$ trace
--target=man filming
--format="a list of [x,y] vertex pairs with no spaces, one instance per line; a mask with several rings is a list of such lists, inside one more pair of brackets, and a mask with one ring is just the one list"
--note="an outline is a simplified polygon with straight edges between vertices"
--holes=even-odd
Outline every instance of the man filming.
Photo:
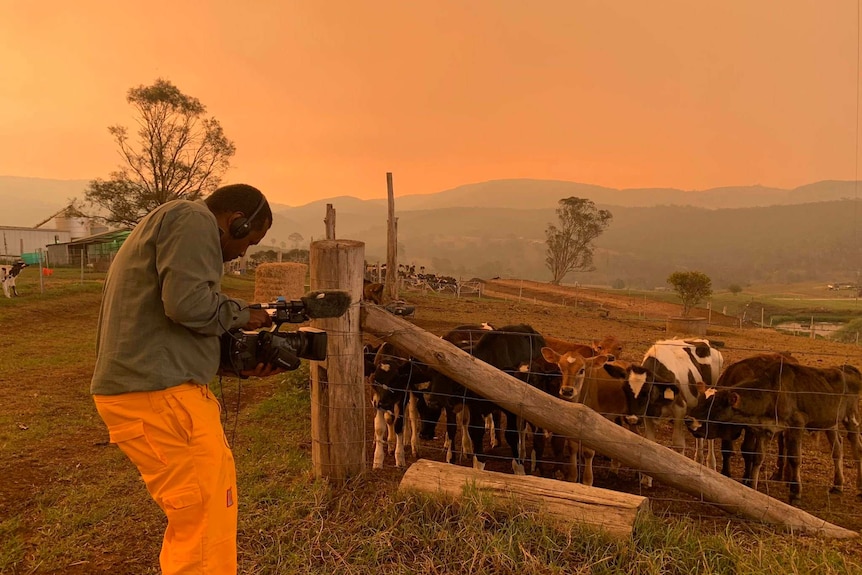
[[[109,431],[110,441],[117,444],[137,467],[151,496],[167,516],[168,523],[159,557],[162,573],[237,574],[237,497],[235,463],[221,424],[219,402],[207,386],[218,373],[220,361],[220,335],[233,327],[253,330],[271,325],[271,318],[265,309],[249,309],[246,302],[226,296],[220,291],[223,263],[244,255],[247,249],[263,240],[272,223],[272,214],[265,196],[256,188],[243,184],[223,186],[202,201],[175,200],[161,205],[142,219],[121,246],[107,274],[101,305],[96,346],[97,356],[91,389],[97,409]],[[262,377],[283,371],[261,364],[242,375]]]

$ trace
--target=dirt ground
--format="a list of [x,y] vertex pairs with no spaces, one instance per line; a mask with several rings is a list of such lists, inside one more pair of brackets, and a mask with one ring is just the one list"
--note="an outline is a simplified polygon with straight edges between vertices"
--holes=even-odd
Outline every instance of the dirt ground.
[[[498,325],[528,323],[544,334],[586,343],[612,333],[627,345],[623,358],[637,361],[654,341],[678,335],[666,333],[665,318],[679,313],[679,306],[605,295],[591,290],[554,287],[540,284],[498,281],[487,284],[484,297],[460,298],[420,292],[406,292],[403,297],[415,307],[415,316],[406,319],[439,336],[458,324],[489,322]],[[49,414],[64,433],[62,442],[45,442],[45,449],[0,462],[0,515],[14,516],[24,510],[34,494],[57,480],[56,471],[73,461],[99,457],[107,444],[104,427],[94,414],[86,427],[68,427],[61,422],[72,406],[91,401],[86,390],[92,369],[85,366],[40,369],[38,376],[1,379],[4,390],[51,406]],[[707,336],[721,349],[727,363],[764,351],[791,351],[804,365],[862,364],[862,347],[782,334],[770,329],[728,327],[719,320],[708,328]],[[856,475],[849,460],[845,464],[847,483],[844,494],[830,495],[831,464],[816,435],[806,439],[802,473],[803,483],[802,509],[834,524],[858,531],[862,530],[862,500],[856,497]],[[636,471],[623,468],[617,476],[609,472],[607,459],[597,458],[595,486],[646,495],[654,513],[661,515],[687,515],[720,527],[728,521],[726,513],[661,483],[648,490],[640,488]],[[99,294],[86,292],[65,300],[63,315],[50,300],[28,307],[27,321],[35,325],[50,319],[58,330],[64,326],[72,333],[82,321],[92,322],[92,316],[79,316],[97,305]],[[0,343],[17,352],[13,360],[23,365],[27,360],[27,347],[20,345],[18,332],[11,330],[0,336]],[[384,470],[374,473],[384,491],[397,483],[404,471],[395,468],[390,454]],[[485,448],[500,459],[488,465],[491,470],[512,472],[505,457],[508,447]],[[442,460],[442,440],[423,443],[420,457]],[[788,488],[779,482],[763,481],[760,490],[786,501]],[[264,398],[267,387],[259,386],[241,398],[244,407]],[[369,401],[366,450],[370,461],[373,450],[373,415]],[[156,514],[149,513],[153,523],[146,527],[156,543],[163,526]],[[51,353],[62,351],[62,342],[39,342]],[[737,456],[733,463],[733,477],[741,478],[741,458]],[[80,353],[91,354],[91,341],[83,341]],[[73,572],[97,572],[95,563]],[[80,473],[104,473],[84,465]],[[774,463],[774,452],[765,463],[770,470]],[[118,550],[107,549],[106,561]],[[667,441],[667,428],[659,439]],[[744,525],[743,520],[731,519],[735,524]],[[416,460],[408,452],[408,464]],[[442,423],[437,436],[442,437]]]
[[[680,306],[603,293],[596,290],[570,288],[512,280],[486,282],[483,298],[457,299],[419,292],[404,294],[404,299],[417,307],[411,322],[439,336],[458,324],[489,322],[496,326],[526,322],[543,334],[585,343],[612,334],[625,343],[624,359],[638,361],[654,341],[687,335],[667,332],[667,318],[680,314]],[[738,326],[738,319],[713,314],[714,321],[708,326],[706,337],[723,353],[725,364],[765,351],[789,351],[805,365],[828,366],[846,363],[862,367],[862,347],[784,334],[770,329]],[[805,439],[802,468],[803,494],[800,508],[829,522],[857,531],[862,530],[862,503],[855,488],[857,477],[848,447],[845,462],[846,485],[843,494],[830,494],[832,465],[823,434],[811,434]],[[681,514],[719,523],[726,522],[729,516],[716,508],[680,491],[658,483],[651,489],[641,488],[636,470],[623,468],[618,475],[611,473],[606,458],[598,457],[595,464],[596,486],[639,494],[649,498],[654,512],[660,515]],[[491,448],[486,435],[486,450],[500,459],[489,464],[488,469],[511,473],[507,445]],[[786,502],[789,490],[782,482],[761,480],[759,490]],[[421,457],[442,460],[442,440],[422,444]],[[764,473],[769,478],[775,465],[775,447],[773,443],[764,465]],[[732,474],[738,481],[742,475],[742,460],[738,452],[732,460]],[[665,425],[660,432],[659,441],[669,445],[670,425]],[[693,438],[688,436],[687,454],[693,450]],[[443,437],[444,425],[438,426],[438,437]],[[387,467],[394,464],[390,455],[385,462]],[[373,437],[373,425],[369,425],[369,437]],[[408,465],[414,460],[408,453]]]

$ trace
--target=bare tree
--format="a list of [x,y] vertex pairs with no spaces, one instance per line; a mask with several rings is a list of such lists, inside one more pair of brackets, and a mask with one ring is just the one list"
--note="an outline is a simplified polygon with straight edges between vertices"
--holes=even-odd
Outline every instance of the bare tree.
[[609,226],[613,214],[606,210],[599,210],[591,200],[574,197],[559,200],[559,206],[556,211],[559,221],[559,227],[550,223],[546,230],[546,264],[552,274],[551,284],[559,284],[570,271],[588,271],[592,269],[594,247],[592,242]]
[[177,199],[197,199],[211,193],[220,184],[220,177],[228,167],[235,150],[233,142],[226,138],[218,121],[204,116],[206,108],[198,99],[184,94],[168,80],[158,79],[153,85],[130,88],[126,100],[133,106],[138,125],[137,142],[131,142],[127,127],[116,125],[108,128],[117,145],[124,164],[107,179],[96,179],[91,182],[84,195],[90,205],[99,209],[102,219],[109,223],[133,227],[145,215],[163,203]]

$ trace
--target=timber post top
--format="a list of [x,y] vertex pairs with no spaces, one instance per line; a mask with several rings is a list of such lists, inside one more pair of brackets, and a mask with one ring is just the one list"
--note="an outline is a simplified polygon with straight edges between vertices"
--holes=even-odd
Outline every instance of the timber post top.
[[362,247],[366,244],[362,241],[345,239],[336,239],[332,240],[325,239],[321,240],[317,240],[311,243],[311,246],[315,248],[341,248]]

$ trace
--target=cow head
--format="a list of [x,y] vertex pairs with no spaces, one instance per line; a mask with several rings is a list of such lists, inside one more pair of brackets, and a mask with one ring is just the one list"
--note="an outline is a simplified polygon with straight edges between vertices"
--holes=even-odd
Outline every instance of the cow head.
[[364,377],[370,381],[370,378],[373,374],[376,368],[375,360],[376,360],[378,352],[384,344],[382,344],[375,346],[368,344],[363,345],[363,361]]
[[696,405],[690,410],[685,418],[685,424],[694,437],[706,439],[714,439],[726,435],[728,425],[732,419],[735,409],[741,406],[741,395],[730,389],[718,389],[714,387],[708,387],[702,382],[697,382],[698,396]]
[[381,305],[383,301],[384,289],[385,287],[383,283],[370,282],[366,280],[363,287],[363,299],[374,304]]
[[672,373],[657,372],[643,365],[631,364],[626,370],[626,385],[624,389],[631,414],[644,417],[659,417],[665,408],[676,402],[684,401],[680,393],[679,388]]
[[607,335],[601,340],[593,340],[592,344],[592,348],[597,356],[602,355],[608,355],[610,361],[614,361],[616,359],[620,359],[623,351],[623,345],[614,335]]
[[568,352],[560,354],[548,347],[543,347],[541,350],[542,357],[549,363],[558,365],[561,375],[559,390],[559,396],[563,399],[569,401],[577,401],[580,395],[583,385],[586,369],[586,360],[580,355],[574,352]]

